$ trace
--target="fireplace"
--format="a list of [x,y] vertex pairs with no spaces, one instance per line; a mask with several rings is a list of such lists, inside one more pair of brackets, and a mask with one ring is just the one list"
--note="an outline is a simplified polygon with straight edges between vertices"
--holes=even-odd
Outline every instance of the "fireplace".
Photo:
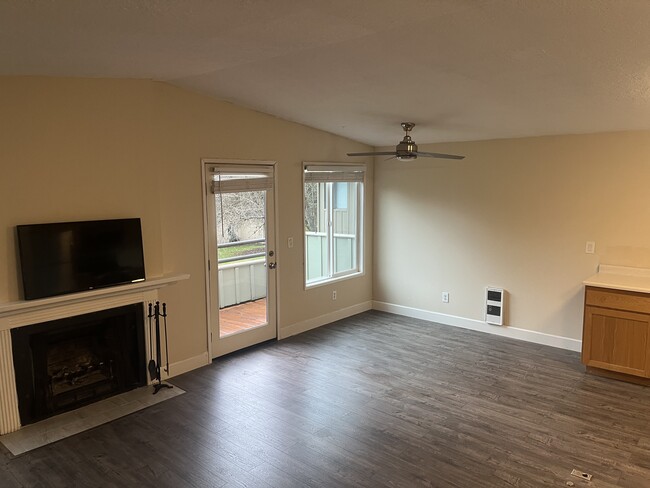
[[24,425],[121,393],[146,384],[143,304],[137,303],[124,306],[22,327],[11,330],[12,347],[20,421]]

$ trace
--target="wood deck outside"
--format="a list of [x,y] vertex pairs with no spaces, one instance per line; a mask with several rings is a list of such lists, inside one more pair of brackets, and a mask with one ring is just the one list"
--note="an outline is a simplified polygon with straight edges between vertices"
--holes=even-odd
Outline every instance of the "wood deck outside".
[[220,337],[222,337],[242,331],[264,325],[267,321],[266,302],[266,298],[261,299],[236,305],[221,309],[219,313],[220,333]]

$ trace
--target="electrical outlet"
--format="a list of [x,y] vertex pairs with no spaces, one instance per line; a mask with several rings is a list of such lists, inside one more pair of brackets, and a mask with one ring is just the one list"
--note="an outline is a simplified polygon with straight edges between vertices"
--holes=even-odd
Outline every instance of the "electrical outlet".
[[333,291],[332,292],[332,300],[336,300],[337,298],[337,291],[335,290]]
[[595,252],[595,242],[593,241],[588,241],[586,242],[585,253],[592,254]]
[[445,303],[449,303],[449,292],[442,292],[442,302]]
[[289,237],[287,240],[288,249],[289,248],[293,248],[294,242],[294,241],[293,237]]

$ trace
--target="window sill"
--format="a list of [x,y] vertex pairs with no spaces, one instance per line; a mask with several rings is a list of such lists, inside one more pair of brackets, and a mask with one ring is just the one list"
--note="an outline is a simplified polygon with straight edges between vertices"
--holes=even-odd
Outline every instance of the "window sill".
[[343,276],[325,279],[317,282],[311,283],[306,283],[304,288],[307,290],[320,287],[347,280],[361,277],[365,275],[365,271],[355,272],[356,273],[347,274]]

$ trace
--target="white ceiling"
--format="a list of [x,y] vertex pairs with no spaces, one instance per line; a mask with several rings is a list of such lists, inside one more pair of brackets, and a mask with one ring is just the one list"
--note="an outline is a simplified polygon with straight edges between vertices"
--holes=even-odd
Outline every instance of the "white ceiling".
[[395,144],[402,136],[400,121],[417,122],[413,137],[418,143],[621,130],[650,129],[650,0],[4,0],[0,2],[0,74],[132,78],[160,80],[261,111],[378,146]]

